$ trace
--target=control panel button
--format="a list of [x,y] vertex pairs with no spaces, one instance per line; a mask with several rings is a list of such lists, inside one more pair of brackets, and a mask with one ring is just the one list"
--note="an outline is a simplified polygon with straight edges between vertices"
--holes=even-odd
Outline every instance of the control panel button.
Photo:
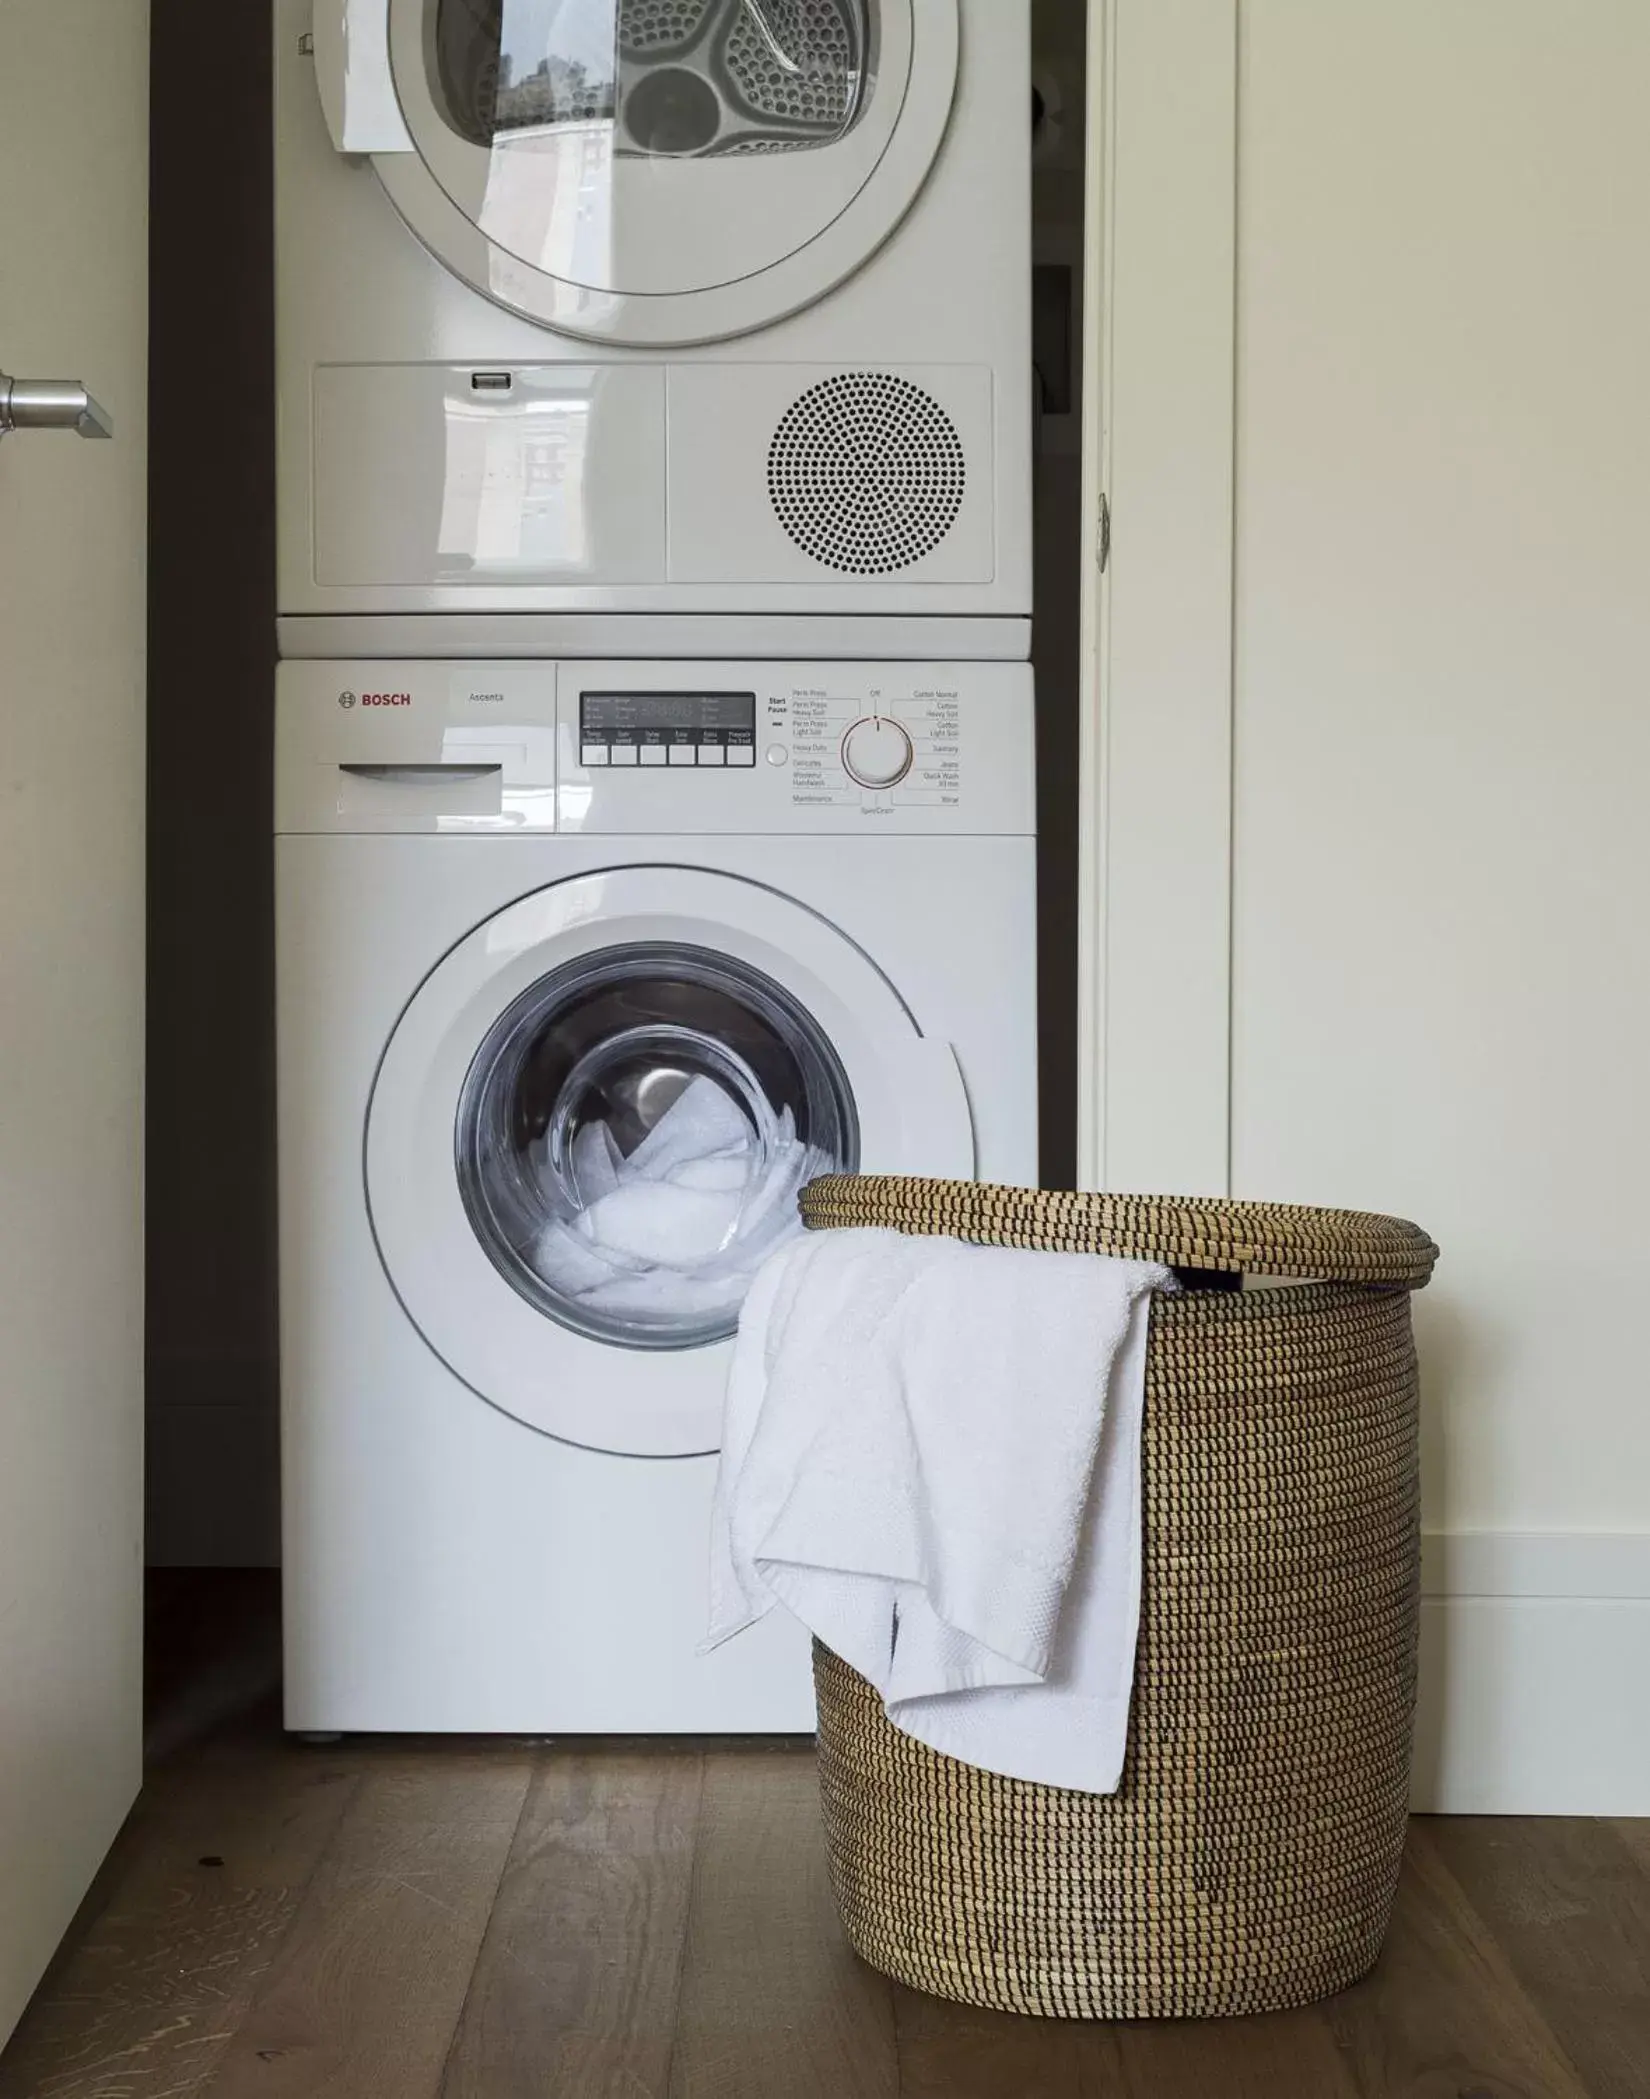
[[603,744],[585,744],[581,751],[581,764],[587,769],[607,766],[609,762],[609,745]]
[[640,748],[639,756],[640,764],[644,767],[665,767],[668,761],[667,747],[662,744],[643,744]]
[[766,750],[766,759],[769,766],[776,768],[782,767],[789,761],[789,750],[784,744],[772,744]]
[[610,765],[617,767],[627,767],[634,768],[638,763],[638,747],[633,743],[614,743],[610,748]]
[[842,738],[842,764],[850,779],[865,790],[885,790],[896,786],[911,771],[915,755],[913,741],[904,727],[890,717],[868,716],[853,724]]
[[668,748],[668,764],[673,767],[694,766],[698,755],[696,746],[672,743]]
[[756,761],[756,752],[754,743],[739,744],[730,742],[727,752],[727,764],[731,767],[739,767],[754,768]]
[[698,761],[701,767],[723,768],[725,761],[725,747],[719,744],[707,744],[699,746]]

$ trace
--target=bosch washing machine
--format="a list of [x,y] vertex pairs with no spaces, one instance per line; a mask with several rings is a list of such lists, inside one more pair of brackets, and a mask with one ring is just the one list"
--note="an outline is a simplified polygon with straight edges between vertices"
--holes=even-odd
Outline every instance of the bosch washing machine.
[[[278,677],[277,845],[284,1498],[288,1725],[301,1731],[786,1732],[813,1726],[808,1640],[782,1613],[705,1658],[709,1522],[721,1399],[743,1284],[802,1180],[830,1170],[1026,1180],[1036,1158],[1035,885],[1030,674],[1025,666],[690,664],[644,662],[286,664]],[[613,1172],[622,1153],[672,1196],[667,1245],[636,1231]]]

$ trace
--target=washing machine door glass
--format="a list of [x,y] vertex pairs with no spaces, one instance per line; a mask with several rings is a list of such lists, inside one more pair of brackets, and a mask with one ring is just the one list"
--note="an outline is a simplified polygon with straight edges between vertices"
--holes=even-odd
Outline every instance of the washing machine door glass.
[[394,87],[415,153],[380,156],[380,173],[417,233],[475,287],[538,320],[604,340],[643,342],[704,341],[763,325],[821,296],[874,252],[910,204],[938,152],[955,89],[958,0],[390,0]]
[[734,957],[683,945],[640,943],[585,956],[552,969],[507,1007],[480,1046],[461,1093],[456,1122],[455,1168],[467,1215],[490,1260],[529,1304],[580,1334],[636,1348],[691,1348],[730,1336],[756,1268],[797,1230],[798,1191],[817,1175],[858,1168],[858,1118],[843,1064],[814,1016],[782,985]]
[[365,1176],[369,1220],[387,1276],[409,1320],[463,1386],[528,1426],[596,1450],[660,1456],[712,1451],[718,1440],[730,1338],[756,1268],[799,1229],[799,1188],[821,1173],[856,1169],[973,1177],[973,1119],[950,1044],[923,1036],[894,986],[858,944],[809,908],[760,882],[703,867],[630,866],[573,876],[519,898],[459,941],[413,991],[381,1056],[366,1113]]

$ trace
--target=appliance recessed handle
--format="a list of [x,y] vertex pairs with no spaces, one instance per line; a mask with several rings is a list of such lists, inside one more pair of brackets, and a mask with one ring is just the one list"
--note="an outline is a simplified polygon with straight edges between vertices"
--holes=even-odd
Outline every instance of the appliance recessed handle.
[[339,765],[340,772],[356,777],[406,785],[457,784],[502,774],[503,763],[462,761],[458,762],[346,762]]

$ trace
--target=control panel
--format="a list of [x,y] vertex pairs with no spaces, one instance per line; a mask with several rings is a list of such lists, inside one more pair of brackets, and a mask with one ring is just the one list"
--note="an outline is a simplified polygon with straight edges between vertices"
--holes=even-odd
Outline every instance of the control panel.
[[789,804],[796,810],[837,808],[884,815],[896,809],[960,810],[964,798],[961,685],[897,671],[868,673],[864,665],[843,665],[811,678],[766,674],[757,690],[623,689],[581,682],[576,696],[578,759],[584,771],[642,770],[755,771],[759,764],[784,778]]
[[277,704],[278,827],[289,831],[606,834],[664,838],[700,835],[1034,835],[1033,674],[1025,663],[528,660],[295,662],[281,666]]
[[839,661],[733,662],[565,662],[559,667],[558,704],[563,765],[558,777],[558,828],[589,833],[824,833],[844,836],[901,833],[1029,835],[1035,830],[1032,675],[1027,664]]
[[766,700],[766,733],[787,739],[794,807],[857,807],[869,813],[898,808],[961,809],[963,802],[963,734],[960,686],[895,673],[872,682],[846,675],[795,684],[788,691],[772,690]]

